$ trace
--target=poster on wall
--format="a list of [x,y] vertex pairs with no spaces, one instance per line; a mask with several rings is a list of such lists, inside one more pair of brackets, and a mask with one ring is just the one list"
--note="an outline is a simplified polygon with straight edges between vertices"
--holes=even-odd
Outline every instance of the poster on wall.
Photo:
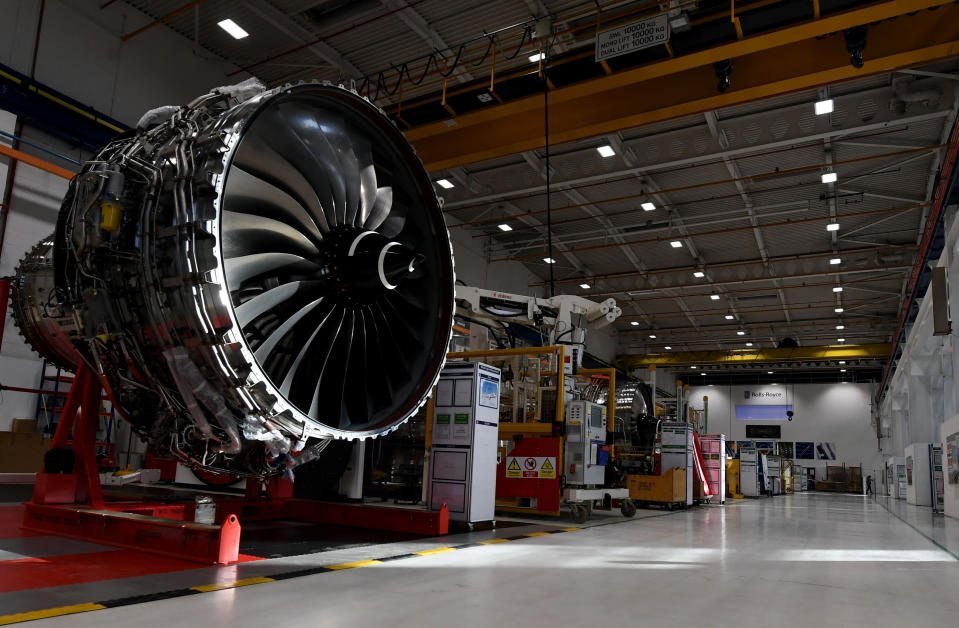
[[768,455],[773,455],[775,450],[775,441],[756,441],[755,446],[758,452],[767,454]]
[[814,442],[795,442],[795,458],[802,460],[814,460],[815,458]]
[[788,412],[793,411],[793,396],[791,386],[762,386],[732,387],[731,396],[735,401],[735,416],[737,420],[760,421],[788,421]]
[[907,456],[906,461],[906,469],[907,483],[910,487],[913,483],[913,471],[914,461],[912,456]]
[[794,448],[792,442],[779,442],[778,445],[778,455],[782,456],[782,457],[791,459],[794,458]]
[[816,460],[836,460],[836,444],[828,442],[818,442],[815,444],[816,456]]

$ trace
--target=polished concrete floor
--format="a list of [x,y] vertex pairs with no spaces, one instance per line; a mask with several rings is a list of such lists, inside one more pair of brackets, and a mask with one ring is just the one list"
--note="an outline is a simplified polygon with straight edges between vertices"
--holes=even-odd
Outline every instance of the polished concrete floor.
[[39,621],[30,625],[93,626],[393,626],[584,626],[601,625],[686,626],[710,624],[724,626],[953,626],[959,613],[959,548],[949,545],[959,521],[945,520],[940,542],[934,542],[919,520],[910,523],[875,500],[857,496],[803,494],[747,501],[625,522],[620,520],[570,533],[550,535],[405,559],[358,568]]

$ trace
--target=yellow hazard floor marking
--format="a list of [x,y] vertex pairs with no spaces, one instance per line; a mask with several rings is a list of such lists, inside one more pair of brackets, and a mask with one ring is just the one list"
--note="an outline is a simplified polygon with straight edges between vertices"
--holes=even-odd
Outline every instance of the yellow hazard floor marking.
[[572,527],[568,528],[563,528],[562,530],[565,532],[569,532],[582,530],[582,528],[575,527]]
[[365,560],[367,561],[362,561],[325,566],[327,569],[336,570],[348,569],[368,566],[376,564],[381,564],[381,561],[377,560]]
[[503,538],[497,538],[493,539],[484,541],[480,541],[479,544],[484,545],[488,545],[507,542],[509,541],[509,539]]
[[35,611],[0,616],[0,625],[6,625],[33,620],[60,616],[104,609],[108,607],[95,603],[80,604]]
[[234,588],[270,582],[274,582],[274,578],[264,577],[255,577],[229,582],[224,582],[206,585],[191,587],[191,589],[200,592],[208,592]]
[[552,534],[548,532],[532,532],[530,533],[526,533],[523,535],[529,537],[546,536]]
[[429,555],[445,553],[455,551],[455,548],[451,547],[442,547],[439,548],[417,552],[415,554],[424,556]]

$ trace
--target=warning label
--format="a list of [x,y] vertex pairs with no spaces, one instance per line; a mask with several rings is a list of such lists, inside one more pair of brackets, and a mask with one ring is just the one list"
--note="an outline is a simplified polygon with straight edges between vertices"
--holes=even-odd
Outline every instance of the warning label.
[[540,479],[556,479],[556,457],[507,457],[506,477],[511,478]]

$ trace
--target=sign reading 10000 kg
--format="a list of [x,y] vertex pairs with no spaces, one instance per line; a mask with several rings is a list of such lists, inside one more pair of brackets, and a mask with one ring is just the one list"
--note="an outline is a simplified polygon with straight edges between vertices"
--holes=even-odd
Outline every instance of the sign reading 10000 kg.
[[668,42],[670,36],[670,32],[666,14],[661,14],[654,17],[634,22],[598,33],[596,38],[595,51],[595,61],[600,61]]

